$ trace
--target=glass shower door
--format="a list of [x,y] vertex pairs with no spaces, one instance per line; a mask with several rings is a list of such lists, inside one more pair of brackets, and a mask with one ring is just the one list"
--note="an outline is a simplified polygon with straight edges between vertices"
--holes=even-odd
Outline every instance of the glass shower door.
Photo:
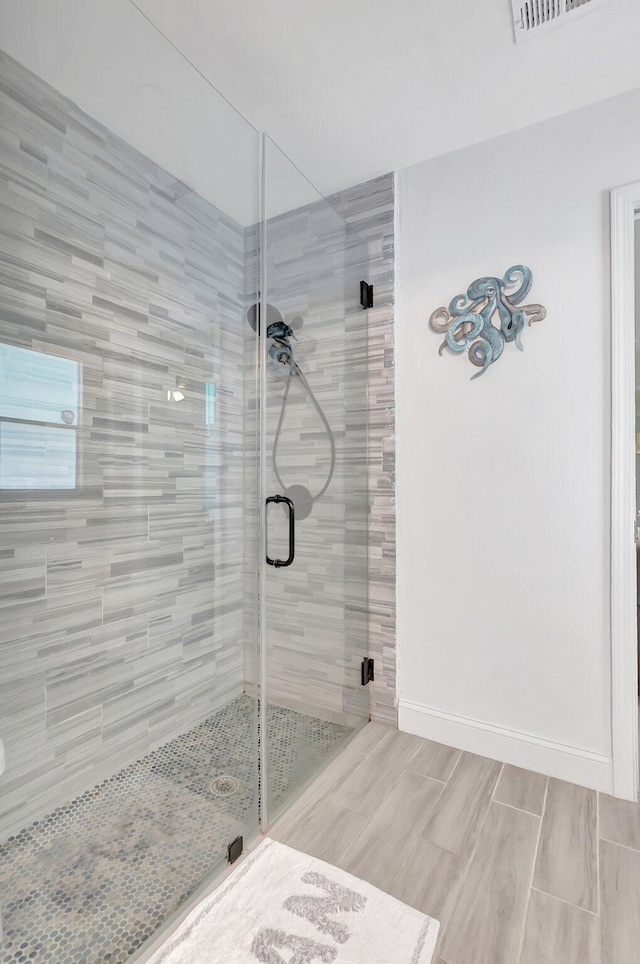
[[263,784],[263,824],[269,824],[277,813],[368,718],[368,691],[361,681],[362,660],[367,651],[367,315],[360,305],[360,282],[368,278],[367,247],[268,138],[264,147],[265,214],[263,240],[264,297],[261,305],[262,375],[262,474],[265,541],[261,607],[263,691],[262,705],[263,757],[267,777]]

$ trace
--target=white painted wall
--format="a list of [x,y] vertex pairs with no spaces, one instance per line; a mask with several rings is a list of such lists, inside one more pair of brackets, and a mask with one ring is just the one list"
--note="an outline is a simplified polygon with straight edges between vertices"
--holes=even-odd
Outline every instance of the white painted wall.
[[[399,178],[399,247],[397,332],[399,697],[401,728],[605,790],[611,787],[609,580],[610,350],[608,191],[640,177],[640,90],[401,171]],[[547,306],[547,320],[525,330],[523,354],[510,344],[494,367],[473,383],[469,378],[476,371],[464,357],[437,356],[441,338],[428,329],[429,314],[481,275],[499,274],[515,262],[530,265],[535,278],[529,299]]]

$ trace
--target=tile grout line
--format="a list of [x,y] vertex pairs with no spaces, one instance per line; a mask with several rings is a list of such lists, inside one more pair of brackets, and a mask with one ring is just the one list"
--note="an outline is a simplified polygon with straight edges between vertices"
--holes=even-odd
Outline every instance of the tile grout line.
[[[469,859],[469,866],[477,848],[482,832],[487,820],[492,803],[494,802],[493,797],[500,778],[500,776],[505,764],[501,764],[500,773],[497,778],[490,798],[484,814],[481,820],[477,825],[476,841]],[[461,854],[456,855],[461,857]]]
[[448,782],[460,761],[464,751],[460,750],[457,757],[455,762],[445,782]]
[[[406,766],[402,772],[404,772],[408,769],[410,765],[415,759],[418,754],[422,748],[422,746],[418,745],[413,753],[407,762]],[[404,732],[399,730],[397,732],[399,733]],[[420,739],[422,738],[417,738]]]
[[501,765],[500,772],[496,780],[491,796],[490,800],[490,804],[494,802],[499,802],[495,800],[495,795],[499,784],[503,775],[505,766],[504,761]]
[[[341,862],[344,861],[348,853],[351,849],[361,837],[364,832],[369,829],[371,823],[373,818],[366,818],[366,822],[361,829],[338,856],[337,861]],[[354,810],[349,812],[355,812]]]
[[[436,781],[441,783],[447,784],[457,766],[463,751],[459,751],[459,754],[448,776],[444,778],[440,777],[434,777],[429,774],[424,774],[417,770],[410,770],[410,765],[411,761],[405,769],[418,775],[426,776],[430,779],[438,780]],[[418,753],[419,753],[421,748],[419,748]]]
[[[479,831],[476,842],[469,856],[463,871],[456,885],[457,891],[455,895],[456,899],[448,910],[448,917],[447,924],[443,927],[442,932],[441,945],[444,945],[445,933],[450,922],[452,920],[459,901],[459,896],[467,880],[472,860],[479,842],[480,835]],[[449,964],[442,958],[438,958],[444,964]],[[450,853],[448,850],[444,852]]]
[[[447,781],[442,782],[442,786],[440,792],[434,802],[428,813],[426,821],[424,825],[424,829],[425,829],[437,804],[440,800],[447,786]],[[419,831],[416,836],[420,839],[426,840]],[[434,779],[429,777],[425,777],[425,779]],[[393,879],[395,880],[396,874]],[[435,782],[441,782],[440,780]],[[444,849],[443,847],[438,849]],[[402,771],[405,772],[407,771]],[[416,774],[419,775],[421,774]],[[429,842],[431,841],[426,841]],[[444,851],[447,852],[449,851]]]
[[532,885],[531,890],[567,905],[582,912],[589,914],[593,918],[599,918],[599,913],[580,906],[541,889],[541,888]]
[[[424,826],[425,829],[436,805],[447,787],[455,772],[463,755],[463,751],[459,751],[458,756],[447,779],[443,784],[442,790],[434,802],[433,806],[430,811]],[[443,945],[447,924],[440,927],[436,947]],[[391,883],[392,887],[396,879],[402,868],[400,866],[392,879]],[[457,900],[449,910],[448,918],[451,919]],[[465,869],[464,879],[466,879],[470,862],[470,858]],[[426,840],[419,831],[417,834],[418,839]],[[443,958],[439,957],[440,964],[448,964]],[[445,853],[451,853],[443,848],[437,848]],[[461,886],[462,880],[458,886]]]
[[513,810],[533,816],[539,819],[542,819],[542,815],[526,809],[521,807],[517,807],[511,804],[508,804],[503,801],[492,799],[491,802],[497,804],[495,805],[506,807]]
[[529,887],[528,892],[519,945],[519,949],[516,961],[521,962],[524,948],[524,944],[531,894],[534,888],[533,883],[538,856],[543,824],[546,808],[549,784],[549,780],[547,779],[543,804],[542,812],[539,818],[539,824],[537,838],[532,861]]
[[[487,819],[495,790],[498,784],[502,770],[505,764],[502,764],[500,774],[497,779],[483,819],[478,826],[475,843],[468,856],[464,870],[456,884],[455,899],[448,911],[448,919],[447,924],[442,929],[442,934],[439,934],[438,943],[440,947],[444,946],[445,934],[448,924],[453,918],[456,908],[458,904],[459,896],[467,880],[469,873],[472,861],[480,841],[482,831]],[[439,957],[439,964],[450,964],[444,958]],[[462,854],[453,854],[461,860],[463,859]],[[461,751],[459,759],[461,759],[465,751]],[[457,766],[457,762],[452,774],[452,776]],[[453,853],[450,851],[444,851],[448,853]]]
[[[446,786],[445,782],[435,780],[435,778],[425,776],[422,774],[417,774],[405,767],[398,776],[393,787],[387,795],[381,800],[373,814],[367,818],[367,822],[356,835],[341,854],[340,859],[345,858],[347,854],[369,827],[379,810],[394,790],[400,778],[406,773],[442,784],[441,790],[429,811],[430,815],[441,796]],[[404,866],[410,855],[408,855],[396,871],[391,880],[392,885],[398,874]],[[352,811],[347,807],[343,809],[356,813],[358,811]],[[416,835],[420,838],[420,833]]]
[[[351,841],[340,855],[339,859],[344,860],[351,849],[357,842],[365,831],[368,830],[373,820],[379,809],[393,790],[398,781],[396,780],[393,787],[385,797],[381,800],[371,816],[365,815],[366,822],[361,829]],[[384,734],[383,738],[378,743],[374,749],[377,749],[386,739],[391,734]],[[351,811],[352,808],[344,807],[344,809],[358,814],[358,811]],[[398,775],[400,776],[407,770],[405,769]],[[365,759],[370,755],[366,752]],[[420,750],[418,746],[416,753]],[[399,730],[395,732],[403,732]]]
[[599,837],[600,840],[609,844],[615,846],[625,849],[637,854],[640,853],[640,849],[635,848],[628,845],[617,842],[605,837]]
[[446,781],[445,780],[445,785],[448,785],[449,782],[453,777],[461,761],[465,751],[460,751],[457,759]]
[[[459,756],[453,768],[449,777],[443,784],[442,790],[430,811],[427,819],[424,825],[423,829],[426,830],[428,824],[434,810],[436,804],[440,799],[449,782],[452,778],[462,758],[464,751],[460,751]],[[427,838],[423,836],[422,832],[418,833],[419,838],[431,843]],[[444,850],[448,853],[453,853],[453,851],[447,851],[446,848],[438,848]],[[481,823],[484,824],[484,819]],[[482,830],[480,826],[479,831]],[[485,816],[486,819],[486,813]]]

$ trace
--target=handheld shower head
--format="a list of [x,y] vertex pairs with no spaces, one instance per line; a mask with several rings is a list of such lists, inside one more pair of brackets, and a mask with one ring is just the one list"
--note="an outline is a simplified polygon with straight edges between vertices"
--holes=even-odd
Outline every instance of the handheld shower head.
[[[281,409],[272,449],[272,461],[274,473],[278,482],[295,504],[297,517],[303,519],[308,517],[315,502],[323,496],[330,484],[334,473],[336,461],[336,447],[334,435],[325,414],[300,367],[295,360],[291,340],[296,338],[295,332],[303,326],[305,320],[299,315],[294,316],[289,322],[285,322],[282,314],[274,305],[266,304],[266,336],[271,342],[268,348],[269,357],[275,362],[286,367],[288,371]],[[280,475],[277,462],[277,451],[291,385],[294,380],[298,382],[316,410],[324,426],[331,450],[330,461],[327,478],[319,491],[314,496],[306,486],[298,484],[286,487]],[[261,305],[255,302],[247,311],[247,321],[254,332],[261,333]]]

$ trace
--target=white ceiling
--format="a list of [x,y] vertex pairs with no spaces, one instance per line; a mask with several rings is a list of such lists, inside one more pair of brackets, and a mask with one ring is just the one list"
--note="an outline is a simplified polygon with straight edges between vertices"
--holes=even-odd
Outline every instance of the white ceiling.
[[[404,166],[484,140],[640,86],[640,0],[615,0],[563,27],[520,46],[513,43],[510,0],[199,0],[135,0],[139,7],[258,130],[266,130],[324,194]],[[106,125],[245,223],[255,214],[255,137],[127,0],[0,0],[0,45]],[[288,189],[291,206],[309,191],[301,177]],[[540,158],[552,170],[553,158]]]

